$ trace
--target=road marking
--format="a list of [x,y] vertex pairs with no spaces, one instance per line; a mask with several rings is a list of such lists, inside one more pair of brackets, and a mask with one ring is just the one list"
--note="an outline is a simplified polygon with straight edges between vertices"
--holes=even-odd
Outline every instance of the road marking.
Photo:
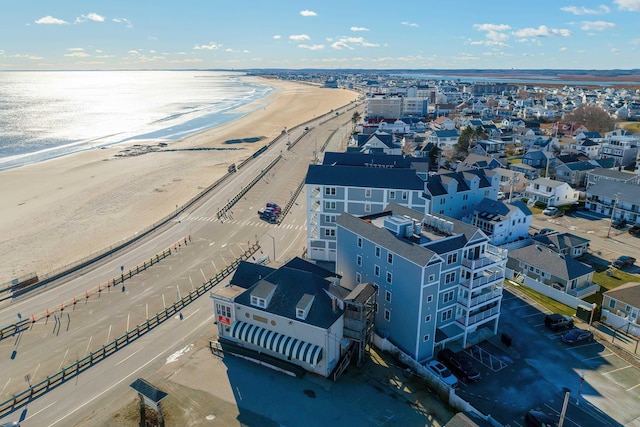
[[132,357],[140,351],[143,349],[141,348],[125,358],[119,362],[114,365],[117,366],[118,366],[123,363],[127,360]]
[[88,343],[85,353],[85,357],[89,351],[90,345],[91,345],[92,337],[93,336],[91,336]]
[[[95,400],[101,397],[125,381],[126,381],[148,365],[152,363],[158,358],[162,356],[172,348],[168,347],[150,360],[130,373],[129,374],[112,385],[105,390],[74,409],[70,412],[48,426],[51,427],[59,423],[66,418],[71,415],[78,411]],[[208,323],[213,319],[213,315],[211,315],[202,323],[192,330],[193,331],[182,338],[182,342],[195,331],[204,325]]]
[[65,360],[67,356],[69,351],[69,347],[68,347],[64,355],[59,367],[58,371],[60,371],[61,370]]
[[10,377],[0,393],[0,395],[4,395],[4,392],[7,387],[9,384],[11,380],[11,379]]
[[31,418],[44,411],[50,407],[57,403],[57,401],[56,401],[52,403],[38,411],[25,418],[25,421]]
[[615,354],[611,353],[608,353],[606,354],[600,355],[599,353],[598,355],[591,357],[582,359],[582,361],[586,361],[594,359],[607,357]]
[[539,315],[543,314],[545,313],[537,312],[529,315],[523,316],[520,317],[522,318],[526,318]]
[[615,369],[614,369],[610,371],[602,373],[602,375],[605,375],[613,373],[621,370],[626,369],[630,367],[632,367],[632,365],[628,365],[623,367]]
[[638,384],[637,384],[627,389],[626,391],[630,391],[637,387],[640,387],[640,383]]

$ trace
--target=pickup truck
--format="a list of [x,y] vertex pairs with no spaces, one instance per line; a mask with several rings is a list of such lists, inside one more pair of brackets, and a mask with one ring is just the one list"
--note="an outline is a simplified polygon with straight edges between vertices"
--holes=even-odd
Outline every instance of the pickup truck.
[[621,269],[627,267],[633,266],[636,261],[636,259],[632,257],[628,256],[621,256],[613,262],[613,266],[619,269]]
[[628,230],[629,234],[633,235],[634,236],[640,236],[640,224],[635,224],[637,225],[634,225]]

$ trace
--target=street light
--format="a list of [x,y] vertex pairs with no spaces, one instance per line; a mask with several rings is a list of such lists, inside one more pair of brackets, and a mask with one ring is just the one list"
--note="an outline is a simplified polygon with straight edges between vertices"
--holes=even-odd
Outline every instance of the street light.
[[267,236],[271,238],[272,239],[273,249],[273,256],[275,262],[276,260],[276,255],[275,242],[275,238],[269,234],[267,233],[265,233],[265,236]]
[[592,303],[592,306],[589,320],[588,329],[590,332],[591,328],[592,322],[594,314],[597,305],[594,301],[594,303]]
[[615,193],[613,201],[611,211],[610,224],[608,229],[607,238],[609,238],[613,220],[614,220],[615,208],[618,201],[618,199],[619,193]]

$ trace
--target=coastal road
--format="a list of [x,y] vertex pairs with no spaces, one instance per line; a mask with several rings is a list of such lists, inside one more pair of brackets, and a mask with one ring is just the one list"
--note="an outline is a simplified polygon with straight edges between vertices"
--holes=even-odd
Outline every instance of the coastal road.
[[[281,138],[266,151],[230,177],[223,185],[171,223],[149,236],[73,277],[21,298],[0,310],[0,325],[12,324],[21,317],[39,316],[48,309],[51,317],[42,319],[17,337],[0,341],[0,357],[5,368],[0,373],[0,401],[25,389],[28,381],[35,384],[141,323],[215,274],[236,258],[252,243],[259,239],[262,253],[255,254],[275,259],[274,266],[302,253],[306,235],[305,195],[304,190],[281,225],[275,225],[260,220],[255,212],[269,200],[284,205],[304,178],[307,168],[322,145],[329,139],[328,150],[342,148],[351,126],[351,111],[315,120],[306,133],[302,128],[291,130],[288,139],[293,141],[302,136],[300,141],[287,152],[286,136]],[[183,321],[172,319],[78,377],[28,405],[24,426],[71,425],[103,405],[103,399],[118,399],[127,391],[129,383],[154,371],[163,365],[167,356],[203,336],[213,336],[213,310],[207,297],[202,298],[183,311]],[[123,265],[126,270],[173,246],[179,241],[183,243],[177,252],[126,282],[124,287],[103,288],[99,295],[90,292],[119,274]],[[215,213],[279,155],[283,157],[228,213],[227,218],[218,219]],[[20,410],[5,419],[16,419]],[[318,123],[329,119],[323,126]]]

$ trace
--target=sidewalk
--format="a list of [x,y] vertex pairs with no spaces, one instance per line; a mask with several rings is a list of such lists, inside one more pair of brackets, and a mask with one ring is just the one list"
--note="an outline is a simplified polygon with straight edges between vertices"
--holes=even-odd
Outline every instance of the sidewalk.
[[634,336],[606,325],[599,322],[593,322],[592,326],[594,333],[598,339],[602,341],[605,346],[618,354],[623,353],[630,357],[626,358],[640,368],[640,338]]

